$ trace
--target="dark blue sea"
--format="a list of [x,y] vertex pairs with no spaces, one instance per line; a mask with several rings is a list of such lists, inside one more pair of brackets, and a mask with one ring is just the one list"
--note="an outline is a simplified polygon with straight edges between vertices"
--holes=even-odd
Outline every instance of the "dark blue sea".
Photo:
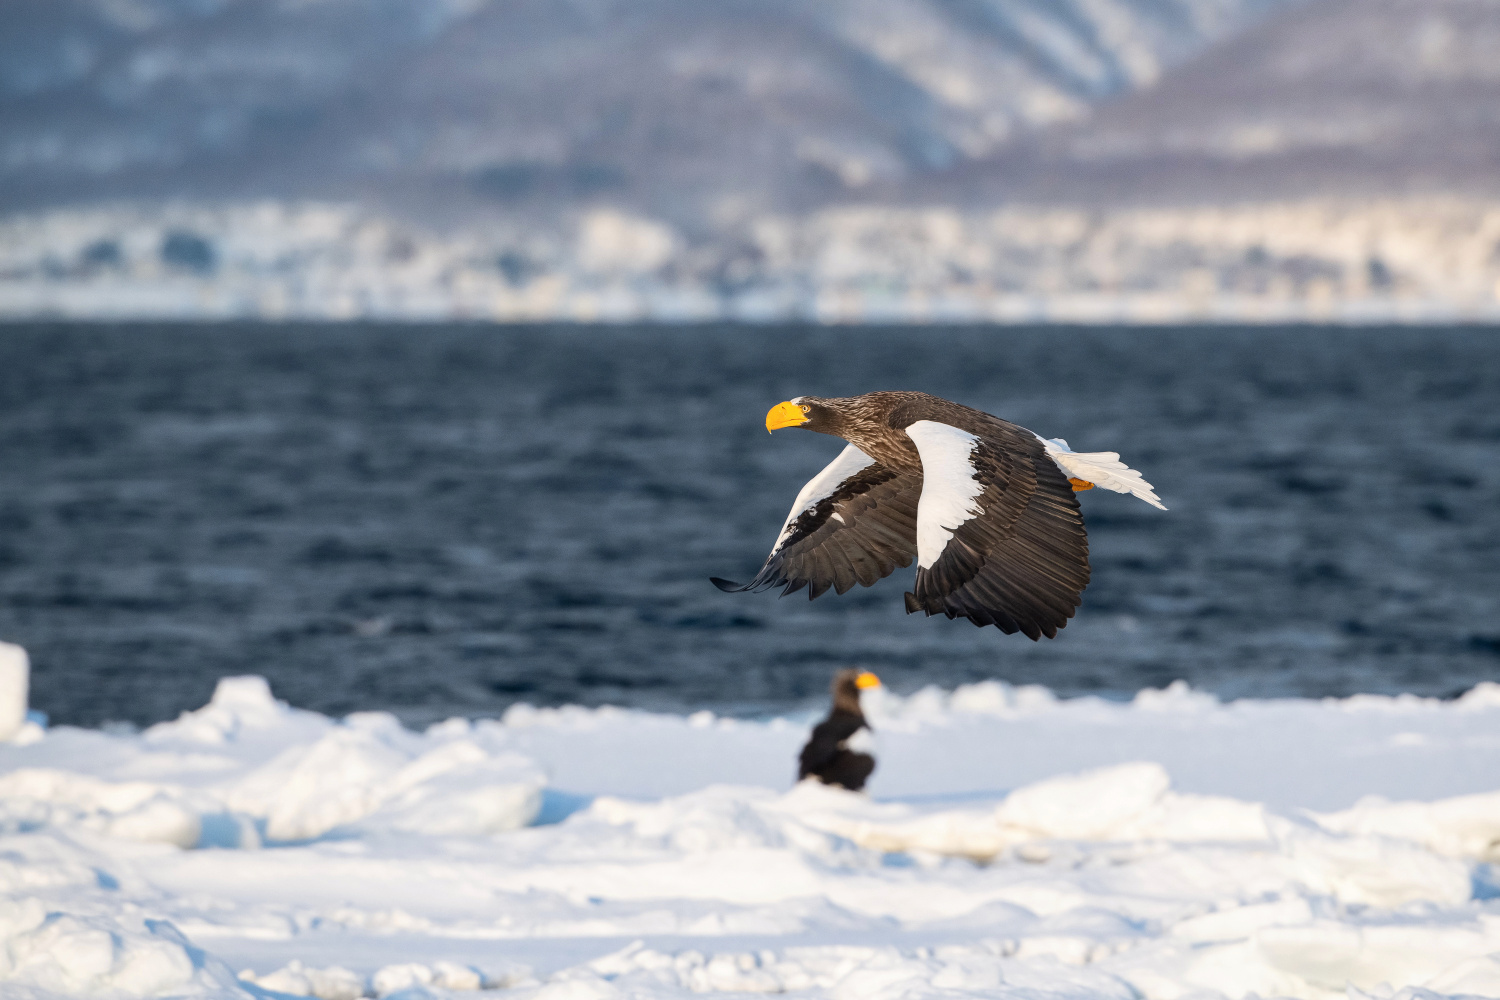
[[[132,325],[31,324],[0,327],[0,637],[27,645],[34,659],[33,704],[61,723],[152,722],[204,703],[220,675],[259,672],[291,703],[329,713],[389,708],[416,725],[451,715],[494,715],[516,700],[760,712],[820,701],[835,667],[868,666],[899,691],[990,678],[1116,696],[1180,679],[1224,697],[1410,692],[1449,697],[1500,675],[1500,332],[1484,329],[1127,329]],[[842,444],[795,430],[766,435],[765,409],[794,394],[847,395],[879,388],[921,389],[989,411],[1086,450],[1115,450],[1156,485],[1170,513],[1102,490],[1083,495],[1095,573],[1077,618],[1052,642],[903,614],[902,593],[912,570],[840,597],[720,594],[707,577],[748,578],[761,563],[798,489]]]

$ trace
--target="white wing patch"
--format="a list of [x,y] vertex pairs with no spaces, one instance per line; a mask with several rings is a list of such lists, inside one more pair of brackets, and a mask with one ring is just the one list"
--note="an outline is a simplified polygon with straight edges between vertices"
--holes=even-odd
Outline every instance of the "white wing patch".
[[917,510],[917,543],[919,568],[928,569],[937,562],[956,529],[983,512],[976,502],[984,489],[970,458],[979,441],[976,436],[941,422],[920,420],[907,427],[906,432],[916,445],[923,468],[923,484]]
[[1138,471],[1131,469],[1122,462],[1118,453],[1110,452],[1078,453],[1071,450],[1064,439],[1045,439],[1037,435],[1044,445],[1048,455],[1068,476],[1086,481],[1115,492],[1131,494],[1162,510],[1167,509],[1154,492],[1153,488]]
[[878,747],[874,733],[866,726],[862,726],[841,744],[842,748],[855,752],[873,755],[877,751]]
[[[778,551],[789,535],[793,524],[799,516],[835,492],[841,484],[855,474],[873,464],[874,460],[853,444],[849,444],[835,459],[803,487],[795,501],[772,550],[773,555]],[[832,516],[843,522],[842,516],[835,512]]]

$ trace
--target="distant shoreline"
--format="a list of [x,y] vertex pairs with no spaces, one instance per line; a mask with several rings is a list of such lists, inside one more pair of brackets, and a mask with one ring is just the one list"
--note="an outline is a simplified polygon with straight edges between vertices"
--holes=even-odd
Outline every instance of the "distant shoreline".
[[0,216],[0,319],[149,320],[347,320],[626,323],[631,322],[1121,324],[1429,324],[1500,323],[1500,201],[1424,195],[1406,198],[1310,199],[1177,207],[1093,208],[1025,204],[968,213],[949,208],[841,207],[797,217],[767,216],[689,237],[663,221],[603,208],[559,217],[549,224],[504,219],[441,233],[348,204],[263,202],[222,204],[126,203]]

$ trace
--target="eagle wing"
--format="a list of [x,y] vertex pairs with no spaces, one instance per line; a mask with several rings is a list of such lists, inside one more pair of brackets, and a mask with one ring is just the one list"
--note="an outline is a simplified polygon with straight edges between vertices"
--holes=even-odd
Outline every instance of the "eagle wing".
[[722,590],[733,592],[784,586],[783,595],[808,587],[811,600],[832,587],[841,595],[857,583],[868,587],[900,567],[909,566],[916,552],[917,509],[922,477],[892,470],[851,444],[801,490],[769,556],[756,577],[745,586],[715,577],[710,580]]
[[906,595],[907,610],[969,618],[977,626],[995,625],[1008,634],[1020,631],[1033,639],[1052,637],[1072,617],[1089,579],[1088,547],[1079,504],[1064,473],[1033,434],[998,419],[973,433],[939,421],[920,419],[906,428],[923,462],[923,485],[917,513],[918,568],[914,592]]
[[866,725],[860,716],[847,712],[832,712],[829,717],[815,726],[808,741],[801,750],[799,757],[799,780],[824,768],[834,760],[841,750],[846,749],[845,743]]

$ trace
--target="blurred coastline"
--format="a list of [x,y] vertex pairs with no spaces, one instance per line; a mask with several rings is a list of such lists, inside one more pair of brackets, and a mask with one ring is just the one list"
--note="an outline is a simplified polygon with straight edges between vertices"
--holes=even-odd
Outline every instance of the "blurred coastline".
[[0,317],[639,321],[994,322],[1497,322],[1500,310],[1500,7],[1468,0],[832,0],[826,3],[492,3],[470,0],[265,4],[231,0],[15,0],[0,49]]
[[1500,320],[1500,203],[1421,198],[1358,203],[1321,200],[1242,206],[1100,210],[1015,206],[973,216],[942,208],[838,207],[803,217],[764,218],[720,243],[694,246],[660,221],[601,208],[583,215],[571,232],[545,233],[493,225],[465,233],[437,234],[348,205],[258,203],[243,206],[74,209],[0,220],[0,317],[91,319],[448,320],[618,322],[687,321],[1191,323],[1230,322],[1450,323]]

